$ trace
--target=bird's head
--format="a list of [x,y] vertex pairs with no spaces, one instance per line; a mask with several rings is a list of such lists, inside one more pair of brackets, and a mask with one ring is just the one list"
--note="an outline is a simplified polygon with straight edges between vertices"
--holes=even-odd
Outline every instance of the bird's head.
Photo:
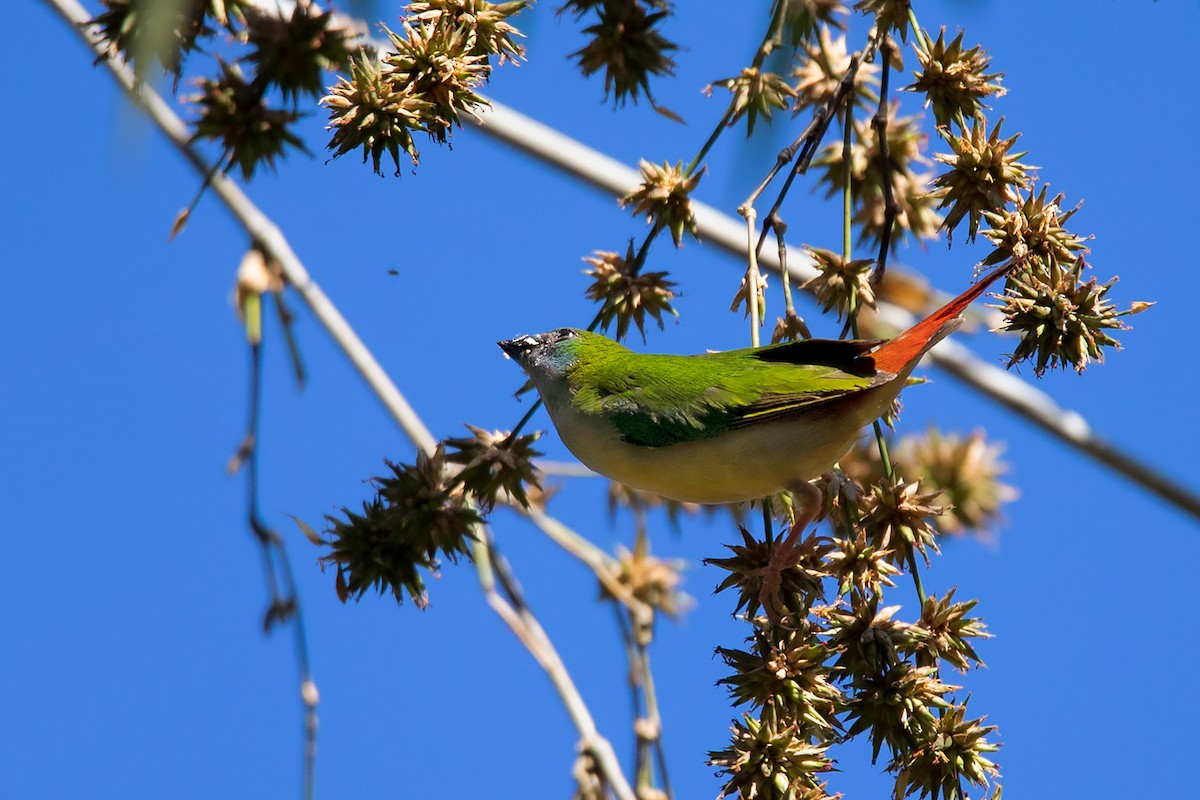
[[577,358],[577,350],[582,341],[593,334],[570,328],[562,328],[535,335],[522,335],[510,340],[498,342],[499,347],[514,360],[533,378],[550,377],[562,377]]

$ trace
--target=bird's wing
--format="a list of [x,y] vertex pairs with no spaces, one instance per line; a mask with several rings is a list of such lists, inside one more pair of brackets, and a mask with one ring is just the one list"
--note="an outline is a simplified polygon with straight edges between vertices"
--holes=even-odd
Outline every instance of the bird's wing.
[[631,355],[614,364],[592,364],[586,385],[575,385],[575,404],[581,411],[603,415],[628,443],[652,448],[711,438],[734,428],[788,417],[814,405],[870,387],[889,376],[877,375],[869,356],[864,353],[877,343],[866,341],[810,340],[768,347],[695,356]]

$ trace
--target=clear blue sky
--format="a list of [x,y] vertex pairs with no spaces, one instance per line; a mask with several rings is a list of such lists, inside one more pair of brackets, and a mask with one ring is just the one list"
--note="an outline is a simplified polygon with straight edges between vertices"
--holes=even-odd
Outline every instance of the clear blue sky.
[[[4,551],[0,603],[0,798],[295,797],[299,793],[300,713],[289,637],[260,632],[265,596],[257,554],[244,524],[244,484],[223,471],[244,426],[248,355],[229,300],[245,237],[212,198],[204,199],[182,237],[166,241],[173,217],[195,192],[196,176],[124,99],[73,34],[38,1],[13,6],[0,40],[10,64],[0,197],[0,494]],[[902,430],[921,431],[932,418],[955,431],[983,427],[1007,444],[1010,479],[1021,491],[994,543],[952,542],[926,579],[935,591],[957,584],[997,635],[980,649],[990,668],[966,676],[974,710],[1000,726],[1005,787],[1012,797],[1180,797],[1194,793],[1197,637],[1194,588],[1200,529],[1191,519],[935,372],[933,384],[908,392]],[[290,538],[322,701],[318,789],[323,797],[566,797],[575,736],[540,669],[484,604],[470,566],[446,566],[425,613],[375,596],[344,606],[287,514],[313,521],[364,498],[384,459],[411,460],[413,449],[307,313],[296,327],[312,379],[297,393],[277,336],[269,343],[261,453],[263,513]],[[919,2],[922,23],[966,27],[968,41],[985,40],[1010,92],[997,106],[1054,189],[1087,200],[1073,227],[1096,235],[1091,260],[1101,277],[1118,274],[1117,301],[1158,300],[1121,338],[1127,347],[1082,375],[1052,374],[1038,384],[1114,441],[1196,489],[1196,368],[1192,365],[1197,201],[1196,2],[979,2]],[[381,180],[351,158],[325,164],[322,118],[305,126],[314,159],[296,155],[249,189],[438,436],[461,434],[461,423],[510,428],[524,408],[510,398],[521,379],[495,340],[591,319],[580,258],[595,249],[617,249],[644,228],[605,197],[468,129],[455,135],[453,152],[426,145],[419,171]],[[493,96],[625,162],[690,159],[720,112],[699,88],[735,72],[756,46],[761,17],[712,2],[683,2],[667,34],[689,46],[678,54],[678,80],[658,84],[658,99],[692,123],[681,127],[641,106],[610,112],[597,81],[579,83],[564,56],[581,45],[576,27],[544,1],[524,20],[530,63],[497,71]],[[731,714],[713,647],[740,643],[727,598],[710,595],[721,576],[698,563],[736,535],[726,524],[688,523],[655,539],[655,552],[691,561],[686,586],[698,603],[682,623],[660,625],[654,655],[673,780],[680,798],[713,797],[719,788],[704,754],[723,746]],[[590,575],[535,529],[497,511],[495,533],[602,728],[629,762],[629,711],[617,634]],[[653,263],[681,283],[680,323],[649,335],[650,349],[684,352],[743,345],[745,326],[726,310],[742,267],[713,248],[690,243],[678,254],[660,248]],[[745,144],[734,134],[714,153],[698,197],[731,212],[786,140],[782,133]],[[609,549],[632,538],[628,516],[609,523],[600,481],[571,486],[550,509]],[[964,287],[981,250],[940,244],[900,255],[946,290]],[[882,797],[890,785],[861,749],[848,749],[830,785],[852,797]],[[792,235],[821,246],[837,242],[815,198],[799,192],[793,210]],[[998,359],[997,339],[975,337],[982,358]],[[567,457],[553,434],[542,441],[550,456]]]

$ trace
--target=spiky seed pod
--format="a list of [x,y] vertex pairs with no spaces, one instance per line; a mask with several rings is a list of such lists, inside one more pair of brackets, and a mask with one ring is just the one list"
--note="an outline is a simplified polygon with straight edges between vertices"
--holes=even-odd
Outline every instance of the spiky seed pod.
[[869,730],[873,753],[873,761],[877,759],[882,747],[886,742],[892,755],[898,758],[914,749],[916,743],[927,739],[929,733],[939,725],[939,719],[932,709],[945,709],[951,707],[945,696],[961,687],[944,683],[938,678],[936,667],[915,667],[907,662],[900,662],[882,672],[855,676],[850,699],[847,704],[848,738]]
[[523,34],[509,22],[509,18],[524,10],[529,4],[529,0],[515,0],[511,2],[493,3],[482,0],[425,0],[408,4],[406,11],[410,19],[426,22],[434,21],[443,16],[448,17],[453,25],[464,28],[472,32],[474,40],[474,53],[489,56],[494,55],[498,57],[498,65],[507,61],[515,64],[525,56],[524,47],[514,41],[514,37],[523,38]]
[[785,3],[783,24],[788,33],[789,44],[794,47],[811,43],[820,29],[834,28],[840,30],[845,30],[845,19],[840,19],[849,13],[843,0],[790,0]]
[[564,10],[572,8],[578,15],[596,9],[599,20],[583,31],[592,38],[585,47],[572,54],[585,77],[603,69],[605,73],[605,99],[611,94],[615,104],[623,104],[627,98],[637,101],[640,91],[650,95],[649,81],[651,76],[674,74],[674,61],[666,54],[678,47],[662,36],[657,27],[670,15],[667,9],[648,11],[642,0],[605,0],[601,3],[568,3]]
[[946,508],[933,522],[941,533],[960,534],[967,530],[984,533],[998,516],[1002,505],[1018,497],[1016,489],[999,480],[1008,468],[1000,459],[1004,445],[989,443],[983,431],[976,431],[967,436],[954,433],[943,433],[932,426],[924,435],[903,437],[896,449],[897,462],[905,465],[909,474],[938,492],[934,502]]
[[814,293],[826,314],[835,310],[839,322],[844,316],[849,316],[852,308],[873,307],[875,299],[869,279],[875,263],[872,259],[858,259],[847,262],[838,254],[826,249],[805,246],[813,260],[813,265],[820,273],[808,281],[802,287]]
[[818,637],[822,632],[807,619],[790,628],[781,627],[755,631],[748,650],[717,648],[717,652],[735,673],[717,682],[728,687],[734,705],[749,704],[757,709],[772,705],[779,718],[789,720],[816,742],[830,742],[841,727],[837,717],[845,700],[840,690],[829,682],[831,674],[826,664],[830,652]]
[[760,720],[747,715],[733,725],[730,745],[724,750],[711,752],[709,764],[719,768],[719,772],[729,776],[718,799],[734,795],[747,800],[824,800],[827,796],[824,785],[817,780],[816,774],[833,768],[825,745],[813,745],[793,726],[776,721],[772,714],[766,712]]
[[289,17],[256,7],[247,9],[244,36],[251,49],[245,58],[255,64],[256,82],[276,85],[285,97],[295,100],[301,94],[320,95],[323,72],[340,68],[348,61],[350,48],[346,29],[333,25],[333,11],[317,13],[311,5],[297,4]]
[[779,317],[771,338],[771,343],[777,343],[781,341],[795,341],[812,338],[811,332],[803,319],[792,309],[788,309],[784,317]]
[[999,745],[989,743],[985,737],[996,732],[996,726],[984,726],[982,718],[967,720],[965,703],[950,705],[920,737],[910,750],[895,758],[887,769],[896,773],[895,797],[901,798],[920,793],[920,797],[966,798],[963,780],[984,788],[1000,773],[995,763],[985,756],[998,750]]
[[1003,118],[988,133],[984,116],[980,113],[974,117],[971,132],[956,136],[945,126],[938,130],[953,152],[949,154],[936,154],[934,160],[951,167],[935,179],[933,195],[939,202],[938,209],[950,207],[942,226],[950,236],[964,218],[969,219],[968,240],[973,241],[985,212],[1000,212],[1007,203],[1019,201],[1019,192],[1030,185],[1030,171],[1037,168],[1018,162],[1025,152],[1010,152],[1021,134],[1004,139],[999,138]]
[[326,129],[334,131],[327,148],[334,151],[334,159],[361,146],[364,164],[369,156],[375,173],[382,175],[380,162],[384,154],[391,155],[398,175],[400,151],[406,152],[415,167],[420,158],[412,137],[415,131],[425,131],[425,119],[429,116],[432,104],[416,96],[408,89],[398,90],[385,78],[379,61],[365,53],[350,61],[350,79],[339,78],[338,82],[320,102],[330,110],[330,122]]
[[639,166],[643,182],[633,191],[619,200],[622,207],[633,206],[632,213],[636,215],[645,214],[648,224],[670,231],[675,246],[679,248],[684,230],[696,237],[696,222],[692,209],[690,195],[701,179],[703,170],[686,175],[682,161],[673,166],[664,161],[661,166],[641,159]]
[[849,609],[840,603],[813,609],[813,613],[827,622],[830,634],[827,644],[837,656],[833,666],[835,670],[850,676],[875,675],[900,662],[903,655],[913,650],[924,632],[908,623],[895,619],[895,614],[901,607],[897,605],[879,609],[880,595],[874,594],[867,597],[857,598],[852,595],[852,604]]
[[923,602],[919,626],[926,634],[918,643],[915,650],[916,662],[922,666],[938,666],[942,660],[963,672],[967,671],[973,663],[978,666],[985,666],[969,640],[975,638],[992,638],[982,620],[966,616],[979,602],[974,599],[959,603],[953,603],[956,587],[949,590],[942,599],[932,595]]
[[[817,40],[804,45],[805,57],[800,58],[791,75],[796,82],[794,88],[796,99],[793,110],[797,114],[803,110],[821,108],[832,100],[843,77],[850,65],[851,58],[846,46],[846,35],[834,39],[828,27],[822,26]],[[855,106],[864,107],[878,102],[879,67],[871,63],[864,63],[859,66],[851,98]]]
[[931,107],[938,125],[949,125],[951,121],[972,118],[985,107],[984,98],[1003,96],[1007,92],[998,82],[1004,73],[986,73],[991,60],[980,45],[967,49],[962,46],[963,30],[947,45],[945,41],[945,27],[942,27],[936,42],[928,43],[924,36],[918,37],[917,56],[922,71],[913,73],[916,81],[906,89],[926,94],[925,107]]
[[710,93],[712,86],[720,86],[728,89],[732,96],[727,125],[731,128],[745,115],[747,123],[747,139],[751,136],[757,120],[760,116],[770,125],[775,110],[785,110],[796,93],[783,76],[755,67],[745,67],[738,76],[716,81],[705,89]]
[[498,498],[504,496],[526,508],[530,505],[526,486],[541,490],[539,472],[531,460],[543,454],[533,448],[533,444],[540,436],[541,432],[513,437],[510,432],[490,431],[467,424],[473,436],[466,438],[452,438],[445,440],[447,462],[462,465],[456,479],[484,512],[490,512]]
[[321,565],[337,565],[337,594],[344,603],[350,596],[359,599],[369,589],[390,590],[399,603],[406,592],[420,608],[429,604],[420,570],[435,571],[441,556],[457,562],[458,556],[469,554],[469,541],[474,538],[474,528],[483,522],[446,472],[444,452],[440,446],[431,457],[419,454],[415,465],[388,464],[393,475],[372,479],[377,496],[364,504],[361,516],[343,508],[344,520],[328,516],[331,551],[320,559]]
[[650,607],[673,617],[678,617],[692,605],[692,599],[686,594],[679,590],[686,561],[678,560],[662,560],[650,554],[648,536],[638,536],[633,552],[618,545],[617,552],[617,579],[637,599]]
[[910,0],[859,0],[855,4],[855,9],[865,14],[873,14],[876,18],[876,25],[882,30],[896,30],[902,41],[906,42],[909,23],[908,13]]
[[834,548],[828,557],[829,571],[838,582],[840,595],[846,595],[853,591],[863,598],[880,593],[883,586],[895,587],[890,577],[901,574],[901,570],[889,562],[891,551],[879,548],[867,540],[866,533],[860,530],[853,539],[846,537],[837,537],[833,539]]
[[661,329],[664,325],[663,314],[668,313],[677,318],[679,313],[672,306],[674,282],[667,279],[667,272],[643,272],[632,269],[633,256],[630,252],[625,259],[613,251],[597,251],[582,260],[593,267],[583,272],[593,280],[585,292],[587,298],[603,304],[599,313],[601,330],[607,330],[616,322],[616,340],[624,340],[632,322],[644,338],[646,317],[651,316]]
[[[106,9],[88,22],[89,26],[95,26],[107,56],[123,55],[132,65],[137,79],[142,80],[151,64],[158,63],[165,72],[179,79],[185,57],[196,48],[198,40],[211,36],[216,32],[208,23],[208,16],[215,16],[212,0],[181,0],[177,2],[163,2],[159,0],[100,0]],[[227,0],[226,5],[239,14],[242,3],[237,0]],[[228,16],[223,14],[216,19],[222,24],[228,23]]]
[[1103,347],[1119,348],[1120,344],[1106,331],[1129,329],[1120,317],[1142,312],[1152,304],[1141,302],[1135,304],[1121,312],[1105,297],[1117,279],[1098,285],[1094,277],[1085,283],[1080,280],[1085,263],[1080,259],[1068,268],[1047,267],[1035,261],[1028,270],[1019,270],[1009,275],[1006,292],[998,306],[1007,319],[1003,329],[1019,332],[1021,339],[1010,358],[1008,366],[1027,360],[1035,361],[1034,370],[1039,377],[1049,368],[1072,367],[1081,373],[1091,361],[1104,362]]
[[1065,223],[1082,207],[1082,201],[1070,210],[1062,211],[1063,194],[1059,194],[1047,202],[1048,185],[1044,184],[1036,194],[1032,187],[1023,198],[1018,195],[1017,207],[1008,211],[990,211],[983,214],[991,228],[983,230],[983,235],[993,243],[994,249],[981,263],[986,266],[996,265],[1012,259],[1020,261],[1039,261],[1046,265],[1058,265],[1069,267],[1089,251],[1084,242],[1093,237],[1081,237],[1065,229]]
[[902,566],[908,564],[914,551],[919,552],[929,565],[928,549],[939,552],[931,519],[944,513],[944,507],[933,504],[938,492],[922,492],[924,487],[920,481],[909,481],[894,473],[891,478],[885,478],[871,487],[871,509],[862,520],[861,528],[875,547],[890,550],[893,563]]
[[250,179],[260,163],[273,168],[275,159],[289,146],[308,152],[302,140],[288,128],[300,115],[294,112],[269,108],[260,91],[245,80],[237,66],[220,62],[221,74],[218,80],[207,78],[197,79],[200,93],[189,97],[188,101],[198,106],[200,115],[195,124],[194,140],[205,138],[218,140],[224,149],[228,166],[239,165],[244,179]]
[[[704,563],[719,567],[730,573],[716,589],[717,593],[736,586],[739,593],[735,614],[745,609],[751,617],[757,613],[767,589],[766,582],[772,574],[771,557],[774,550],[780,546],[779,542],[768,543],[755,539],[744,527],[738,526],[744,542],[739,545],[725,545],[734,555],[721,559],[705,559]],[[830,544],[815,536],[809,536],[798,545],[800,555],[795,564],[784,569],[779,576],[778,596],[785,608],[802,616],[814,604],[824,598],[824,588],[821,581],[828,574],[823,567],[823,560]]]
[[730,306],[730,310],[735,312],[744,305],[745,309],[744,316],[748,317],[751,310],[751,282],[755,283],[753,289],[756,294],[758,313],[758,323],[761,325],[765,319],[766,313],[765,291],[768,284],[768,278],[763,272],[757,272],[755,280],[751,281],[751,273],[748,268],[744,274]]
[[455,25],[449,16],[441,15],[430,21],[402,22],[402,35],[384,28],[395,51],[384,58],[383,75],[395,92],[406,92],[431,104],[423,116],[423,127],[436,142],[447,142],[453,126],[461,126],[460,114],[471,114],[488,104],[475,90],[489,79],[491,69],[487,55],[477,51],[474,32]]

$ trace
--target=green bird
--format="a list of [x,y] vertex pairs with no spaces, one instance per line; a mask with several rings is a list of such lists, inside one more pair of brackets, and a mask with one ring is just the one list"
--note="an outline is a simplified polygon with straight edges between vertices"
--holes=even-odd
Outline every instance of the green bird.
[[886,412],[924,353],[959,326],[962,312],[1010,267],[996,270],[909,330],[890,340],[809,340],[699,355],[638,354],[600,334],[566,328],[497,343],[531,377],[564,444],[583,464],[613,480],[676,500],[708,505],[759,499],[785,489],[796,492],[809,519],[816,510],[810,481],[832,467],[852,446],[862,428]]

